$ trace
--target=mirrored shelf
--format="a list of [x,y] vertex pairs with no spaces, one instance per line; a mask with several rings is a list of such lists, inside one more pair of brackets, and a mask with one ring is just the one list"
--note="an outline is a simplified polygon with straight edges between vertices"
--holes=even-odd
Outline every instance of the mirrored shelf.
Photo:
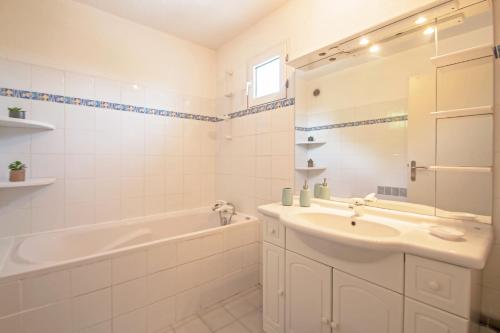
[[436,56],[431,58],[431,62],[437,67],[441,67],[451,65],[449,64],[454,64],[469,60],[476,59],[488,56],[493,56],[493,44],[485,44],[477,46],[444,54]]
[[296,142],[296,145],[319,145],[327,143],[324,141],[303,141],[301,142]]
[[54,183],[56,179],[54,178],[36,178],[32,179],[28,179],[24,181],[20,182],[14,182],[4,181],[0,182],[0,189],[15,188],[32,187],[49,185]]
[[8,117],[0,117],[0,127],[23,128],[27,128],[47,130],[54,130],[55,126],[48,123],[26,119],[20,119]]
[[295,170],[300,171],[315,171],[326,170],[326,167],[321,167],[322,166],[318,167],[296,167]]

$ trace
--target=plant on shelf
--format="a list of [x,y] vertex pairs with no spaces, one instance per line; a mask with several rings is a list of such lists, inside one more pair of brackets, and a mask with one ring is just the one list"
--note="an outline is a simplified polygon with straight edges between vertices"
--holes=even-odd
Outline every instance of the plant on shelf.
[[10,163],[8,167],[10,171],[10,173],[9,180],[12,182],[16,182],[25,181],[25,173],[26,165],[23,163],[19,161],[15,161],[15,162]]
[[17,107],[10,107],[12,108],[8,108],[9,113],[9,117],[13,118],[24,119],[26,118],[26,111],[21,108]]

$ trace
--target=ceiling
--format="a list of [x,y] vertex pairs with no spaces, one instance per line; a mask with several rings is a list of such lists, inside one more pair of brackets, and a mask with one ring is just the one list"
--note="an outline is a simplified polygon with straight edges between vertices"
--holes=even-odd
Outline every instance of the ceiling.
[[241,32],[286,2],[288,0],[75,0],[115,15],[156,29],[199,44],[215,49]]

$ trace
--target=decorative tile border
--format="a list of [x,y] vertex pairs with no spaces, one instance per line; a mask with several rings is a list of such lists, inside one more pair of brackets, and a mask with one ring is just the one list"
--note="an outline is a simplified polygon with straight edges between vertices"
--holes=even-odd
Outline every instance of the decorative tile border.
[[217,117],[164,110],[137,106],[87,99],[44,93],[6,88],[0,88],[0,96],[19,98],[26,99],[59,103],[63,104],[87,106],[91,107],[115,110],[120,111],[148,114],[162,116],[196,120],[214,122],[223,120]]
[[408,121],[408,115],[402,115],[400,116],[396,116],[381,118],[365,120],[352,122],[341,123],[324,125],[311,127],[294,127],[298,131],[307,131],[305,132],[311,131],[331,129],[338,128],[353,127],[371,125],[385,123],[404,121]]
[[285,99],[276,100],[271,102],[258,105],[252,107],[247,109],[227,114],[231,120],[232,119],[254,114],[286,107],[291,106],[295,104],[295,98],[283,98]]
[[[59,103],[63,104],[87,106],[91,107],[116,110],[119,111],[131,112],[178,118],[189,119],[212,122],[219,122],[225,120],[215,116],[210,116],[171,111],[123,104],[96,100],[73,97],[37,92],[7,88],[0,88],[0,96],[26,99]],[[262,112],[269,111],[294,105],[295,103],[295,98],[286,98],[262,104],[253,107],[228,114],[228,118],[232,119]]]

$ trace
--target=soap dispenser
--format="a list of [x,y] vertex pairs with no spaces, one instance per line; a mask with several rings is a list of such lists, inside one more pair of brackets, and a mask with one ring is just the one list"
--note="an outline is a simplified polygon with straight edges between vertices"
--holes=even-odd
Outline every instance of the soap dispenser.
[[311,192],[308,185],[307,180],[305,180],[304,185],[301,191],[300,192],[300,206],[303,207],[310,207],[311,205]]
[[327,179],[325,177],[324,180],[320,187],[320,197],[321,199],[330,200],[330,196],[331,196],[330,190],[327,183]]

